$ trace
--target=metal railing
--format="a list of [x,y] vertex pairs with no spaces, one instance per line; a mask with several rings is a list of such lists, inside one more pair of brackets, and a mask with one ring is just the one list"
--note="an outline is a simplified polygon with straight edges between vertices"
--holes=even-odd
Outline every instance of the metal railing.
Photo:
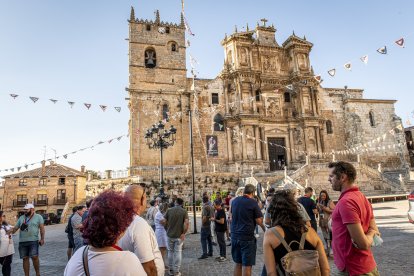
[[55,196],[53,203],[55,205],[65,205],[67,202],[67,198],[56,198]]
[[48,199],[44,199],[38,200],[40,199],[35,199],[34,204],[36,206],[47,206],[48,204]]

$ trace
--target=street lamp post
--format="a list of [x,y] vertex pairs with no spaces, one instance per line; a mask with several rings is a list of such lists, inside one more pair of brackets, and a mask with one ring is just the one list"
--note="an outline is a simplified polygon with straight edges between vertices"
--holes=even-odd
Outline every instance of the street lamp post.
[[164,201],[166,197],[163,186],[164,182],[163,177],[163,150],[169,148],[167,147],[173,146],[176,139],[176,129],[172,124],[169,129],[165,129],[165,124],[160,120],[159,123],[155,124],[146,131],[145,136],[147,146],[151,149],[160,150],[160,192],[159,197]]

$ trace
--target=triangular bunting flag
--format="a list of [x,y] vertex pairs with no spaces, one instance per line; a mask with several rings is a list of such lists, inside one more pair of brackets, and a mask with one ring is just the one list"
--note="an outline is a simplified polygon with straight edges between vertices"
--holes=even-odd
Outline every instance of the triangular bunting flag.
[[387,54],[387,50],[386,46],[384,46],[378,49],[377,50],[378,53],[383,54]]
[[350,71],[352,66],[351,63],[347,63],[343,65],[345,66],[344,67],[345,69]]
[[328,71],[328,74],[333,77],[333,75],[334,77],[336,73],[336,69],[332,69]]
[[368,55],[365,55],[361,57],[360,60],[365,64],[369,63],[368,62]]
[[185,28],[190,35],[194,36],[196,34],[193,34],[188,24],[186,17],[183,15],[184,22]]
[[51,101],[55,104],[56,104],[58,100],[54,99],[48,99]]
[[292,90],[293,90],[293,86],[294,85],[290,84],[286,86],[287,89]]
[[88,103],[84,103],[85,107],[89,110],[91,106],[92,105]]
[[73,104],[74,106],[75,102],[68,101],[68,105],[69,104],[71,108],[73,108]]
[[14,168],[9,169],[13,172],[14,172]]
[[405,47],[404,43],[405,44],[404,38],[401,38],[396,41],[395,42],[397,45],[403,48]]
[[32,103],[36,103],[37,102],[39,98],[37,97],[28,97],[34,102]]
[[113,140],[114,139],[110,139],[109,141],[108,139],[108,144],[110,144]]
[[10,94],[11,98],[12,96],[14,100],[15,99],[20,95],[14,94]]
[[17,167],[17,170],[20,171],[21,167]]
[[66,160],[67,158],[67,154],[64,154],[63,156]]
[[114,107],[114,109],[118,112],[122,111],[121,110],[121,107]]
[[103,141],[99,141],[98,144],[99,145],[105,143]]
[[27,163],[24,167],[25,167],[26,170],[28,167]]
[[103,105],[99,105],[103,111],[104,113],[105,111],[107,107],[108,106]]
[[119,142],[122,138],[122,136],[120,136],[116,138]]

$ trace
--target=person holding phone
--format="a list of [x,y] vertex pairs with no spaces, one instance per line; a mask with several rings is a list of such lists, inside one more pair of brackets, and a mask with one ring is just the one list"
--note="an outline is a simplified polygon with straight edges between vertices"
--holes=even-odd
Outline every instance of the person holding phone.
[[[34,268],[36,273],[36,276],[40,275],[39,258],[39,244],[40,246],[44,245],[45,232],[43,216],[35,213],[34,205],[29,203],[25,205],[24,209],[25,213],[21,216],[19,218],[14,228],[8,231],[7,234],[13,234],[19,230],[19,250],[20,258],[23,259],[23,267],[25,276],[29,276],[30,266],[29,258],[31,258],[33,263]],[[40,241],[39,238],[39,231],[40,233]]]

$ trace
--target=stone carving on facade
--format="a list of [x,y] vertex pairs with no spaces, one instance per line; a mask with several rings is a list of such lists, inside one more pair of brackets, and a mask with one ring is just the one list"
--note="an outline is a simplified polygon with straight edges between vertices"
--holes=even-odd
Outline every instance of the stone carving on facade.
[[268,98],[267,100],[268,104],[267,109],[266,111],[268,116],[273,117],[277,117],[281,115],[280,99],[278,98]]
[[307,58],[305,54],[301,53],[297,55],[297,57],[299,69],[304,70],[306,70],[308,67]]
[[246,140],[247,146],[246,144],[247,150],[247,158],[250,160],[254,160],[256,155],[255,150],[255,140],[253,134],[253,130],[250,128],[249,127],[246,131]]
[[267,56],[263,56],[262,59],[262,67],[264,72],[275,71],[276,69],[276,61],[275,57]]
[[241,48],[240,51],[241,55],[240,53],[240,64],[243,65],[247,65],[248,63],[248,49],[246,48]]
[[240,141],[240,131],[238,126],[236,126],[232,128],[232,133],[231,140],[232,138],[232,143],[239,143]]
[[303,132],[301,127],[299,127],[294,129],[294,138],[297,145],[301,145],[303,142]]

